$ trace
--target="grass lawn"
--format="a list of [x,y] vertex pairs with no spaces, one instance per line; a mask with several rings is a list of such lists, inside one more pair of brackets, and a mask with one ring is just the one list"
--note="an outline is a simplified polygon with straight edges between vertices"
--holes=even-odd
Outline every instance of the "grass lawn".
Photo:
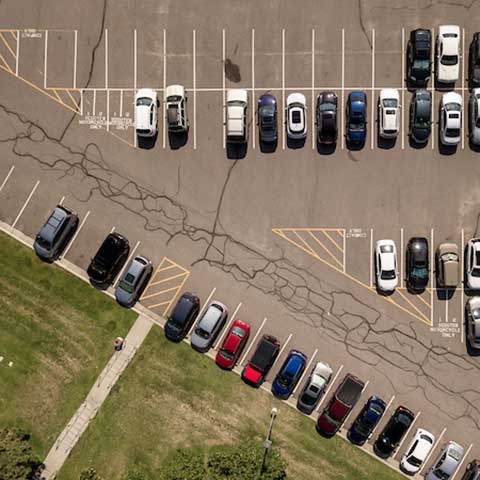
[[92,289],[89,285],[54,265],[47,265],[38,260],[33,251],[4,234],[0,233],[0,347],[0,355],[4,358],[0,365],[0,426],[13,426],[20,427],[32,434],[32,443],[35,451],[40,457],[44,457],[65,425],[84,399],[112,352],[112,342],[116,335],[126,335],[137,315],[120,307],[108,297]]
[[149,474],[151,479],[158,479],[158,469],[171,448],[193,446],[197,447],[235,442],[252,436],[262,438],[266,434],[271,406],[279,407],[279,413],[273,430],[273,441],[281,447],[282,454],[288,463],[288,478],[292,479],[399,480],[403,477],[339,438],[325,440],[316,433],[313,422],[262,391],[255,390],[243,384],[237,375],[220,370],[208,357],[197,353],[184,343],[177,345],[165,340],[162,329],[154,327],[136,356],[71,454],[59,475],[58,480],[78,480],[80,471],[87,467],[94,467],[105,479],[120,480],[128,468],[133,465]]

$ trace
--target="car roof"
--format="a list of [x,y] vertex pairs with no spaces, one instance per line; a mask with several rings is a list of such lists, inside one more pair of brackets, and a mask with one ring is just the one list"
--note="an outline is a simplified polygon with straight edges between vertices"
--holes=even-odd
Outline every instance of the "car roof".
[[448,103],[457,103],[461,105],[462,105],[462,99],[461,95],[455,92],[448,92],[443,94],[442,98],[442,102],[445,106]]
[[418,440],[418,442],[414,449],[412,453],[414,455],[418,458],[424,460],[430,451],[435,440],[432,434],[427,431],[422,429],[418,429],[412,442],[412,443]]
[[306,105],[306,100],[305,96],[301,93],[296,92],[288,95],[286,105],[287,103],[287,106],[292,103],[301,103],[302,105]]
[[275,106],[277,102],[276,103],[276,99],[274,95],[267,93],[262,95],[261,95],[259,99],[259,105],[261,106],[270,105]]
[[145,97],[149,98],[153,100],[155,99],[157,95],[155,90],[147,88],[139,89],[135,97],[136,100],[140,98],[144,98]]
[[243,89],[231,89],[227,90],[227,102],[232,101],[238,101],[247,102],[248,98],[248,95],[247,90]]
[[302,353],[292,350],[287,358],[285,366],[284,371],[289,373],[294,374],[304,365],[305,359]]
[[441,454],[441,457],[445,451],[447,455],[445,459],[440,465],[441,470],[451,476],[456,469],[463,456],[464,452],[463,447],[455,442],[451,441],[450,440]]
[[217,303],[211,303],[203,315],[199,322],[198,326],[207,331],[211,331],[214,327],[222,315],[222,311],[217,307]]
[[431,34],[430,30],[426,29],[419,28],[419,29],[414,30],[413,33],[416,41],[421,40],[421,41],[425,41],[430,40],[431,36]]
[[167,98],[170,96],[179,96],[184,97],[185,95],[185,88],[181,85],[170,85],[166,87],[165,92],[165,98]]
[[68,215],[68,212],[60,206],[57,206],[52,212],[40,232],[40,236],[45,240],[49,242],[53,240],[54,236],[60,225],[64,222]]
[[398,101],[399,101],[399,93],[397,89],[389,88],[385,88],[380,91],[380,100],[389,99],[394,99]]
[[136,277],[144,270],[146,266],[145,259],[142,257],[136,256],[132,261],[125,275],[128,273]]

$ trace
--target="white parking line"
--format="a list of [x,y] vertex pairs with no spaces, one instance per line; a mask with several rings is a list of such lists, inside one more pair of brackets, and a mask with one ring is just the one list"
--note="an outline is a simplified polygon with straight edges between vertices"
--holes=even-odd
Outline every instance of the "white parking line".
[[253,339],[250,343],[248,347],[239,364],[241,366],[244,362],[248,355],[253,345],[255,345],[255,343],[263,327],[267,320],[266,316],[263,321]]
[[315,107],[315,29],[312,28],[312,44],[311,61],[312,65],[311,80],[311,127],[312,145],[312,149],[315,149]]
[[464,341],[464,321],[465,323],[464,314],[464,279],[463,281],[464,275],[464,253],[465,243],[464,234],[464,230],[462,227],[461,232],[461,247],[460,245],[461,253],[461,282],[460,287],[461,298],[460,307],[461,311],[460,315],[461,323],[461,343],[465,342]]
[[139,241],[138,240],[136,244],[134,247],[131,251],[131,252],[124,265],[120,271],[118,275],[116,285],[114,286],[117,286],[120,281],[125,270],[130,263],[137,249],[141,242]]
[[302,383],[303,380],[306,374],[308,374],[310,371],[310,367],[315,357],[318,352],[318,348],[317,348],[312,355],[303,373],[294,389],[292,393],[294,395],[295,393]]
[[451,478],[451,480],[454,480],[456,476],[460,470],[469,453],[473,446],[473,443],[471,443],[464,455],[461,461],[454,472]]
[[393,395],[389,401],[386,406],[385,411],[386,412],[388,411],[395,398],[395,395]]
[[226,82],[225,75],[226,51],[225,36],[225,29],[222,29],[222,97],[223,126],[222,143],[224,150],[226,147],[226,97],[225,99],[226,94],[226,90],[225,86]]
[[370,231],[370,251],[369,270],[370,274],[369,279],[369,285],[371,289],[373,286],[373,270],[374,266],[373,255],[373,228],[371,228]]
[[195,151],[197,147],[197,133],[196,122],[196,85],[196,30],[194,29],[192,34],[193,50],[193,147]]
[[344,109],[345,101],[344,97],[345,95],[345,31],[342,27],[342,44],[341,67],[341,145],[342,151],[345,147],[345,122],[344,117],[345,113]]
[[240,302],[233,313],[230,317],[230,318],[223,330],[222,334],[220,335],[218,339],[215,343],[212,350],[216,350],[222,343],[223,339],[228,331],[235,318],[238,313],[238,312],[242,305],[242,302]]
[[[387,404],[385,409],[384,416],[385,416],[389,409],[392,403],[395,398],[395,395],[393,395]],[[371,438],[376,430],[379,426],[381,422],[381,420],[377,422],[377,423],[371,432],[369,436],[369,438]]]
[[343,273],[346,273],[346,232],[344,228],[343,231]]
[[16,218],[11,226],[14,228],[24,211],[34,193],[38,186],[40,182],[38,179],[37,181],[21,209]]
[[435,47],[435,43],[434,28],[432,28],[431,33],[432,42],[433,44],[431,50],[431,83],[430,90],[431,88],[432,111],[432,122],[431,120],[432,126],[431,140],[432,144],[432,151],[435,147],[435,136],[436,132],[435,121],[435,112],[436,108],[435,101],[435,77],[436,73],[435,58],[435,53],[434,55]]
[[373,150],[374,146],[375,124],[375,29],[372,29],[372,57],[371,61],[372,67],[371,75],[372,75],[372,89],[371,110],[371,149]]
[[73,88],[76,89],[77,81],[77,63],[78,43],[78,30],[74,30],[74,59],[73,64],[74,62],[73,69]]
[[71,240],[69,244],[64,251],[63,255],[61,257],[62,259],[66,257],[67,254],[74,242],[81,230],[87,219],[90,214],[90,211],[87,211],[86,215],[77,229]]
[[[405,105],[405,89],[403,88],[401,90],[402,99],[401,110],[401,145],[402,151],[405,147],[405,121],[404,117]],[[405,30],[406,29],[402,28],[402,47],[401,51],[402,57],[402,75],[401,82],[402,88],[405,80]]]
[[339,376],[344,367],[345,366],[341,365],[335,375],[333,379],[330,383],[325,392],[322,398],[314,411],[318,412],[323,402],[327,397],[329,393]]
[[96,113],[96,89],[94,89],[93,92],[93,98],[92,113],[94,117]]
[[107,133],[110,129],[109,127],[110,125],[109,119],[110,115],[110,92],[111,91],[107,90],[107,94],[106,111],[106,127]]
[[[277,359],[280,358],[280,357],[288,344],[290,341],[293,335],[291,333],[287,338],[287,339],[282,346],[277,357]],[[273,365],[272,366],[273,368]]]
[[425,459],[421,468],[418,473],[420,475],[426,466],[430,458],[434,451],[438,446],[442,438],[446,431],[446,428],[444,428],[441,433],[438,437],[434,444],[429,453]]
[[286,126],[285,121],[285,29],[282,29],[282,130],[282,149],[285,149],[285,130]]
[[[123,115],[123,90],[120,91],[119,109],[120,114],[119,112],[120,117],[124,116]],[[134,135],[135,133],[135,128],[134,130]]]
[[20,31],[18,30],[15,32],[17,33],[16,44],[16,68],[15,72],[16,76],[18,76],[19,62],[20,43]]
[[[352,408],[345,418],[342,425],[344,426],[342,427],[348,429],[347,424],[347,422],[352,413],[354,409],[355,408]],[[367,380],[367,381],[362,389],[360,396],[363,395],[369,384],[369,380]]]
[[431,286],[430,293],[430,322],[433,327],[433,313],[434,307],[433,309],[434,293],[434,284],[433,280],[434,272],[434,261],[433,257],[434,247],[434,230],[435,229],[431,228],[430,237],[430,282]]
[[465,78],[465,30],[466,29],[462,28],[462,50],[461,57],[462,61],[461,78],[461,88],[462,86],[461,92],[462,98],[461,121],[461,131],[462,135],[461,142],[461,147],[463,151],[465,144],[465,133],[464,135],[465,130],[464,126],[465,122],[465,96],[464,92],[465,92],[464,86]]
[[105,87],[107,90],[108,86],[108,29],[105,29]]
[[44,56],[44,89],[48,88],[47,87],[47,74],[48,54],[48,30],[45,30],[45,37]]
[[65,195],[64,197],[63,195],[58,204],[58,205],[62,206],[65,199]]
[[[400,285],[402,289],[404,286],[404,228],[401,228],[400,231]],[[430,247],[433,248],[433,246]]]
[[449,316],[449,301],[448,297],[449,293],[449,289],[447,287],[445,290],[446,294],[445,303],[445,322],[449,323],[448,322]]
[[[166,89],[166,67],[167,69],[166,61],[167,57],[166,56],[166,29],[163,29],[163,96]],[[166,146],[166,127],[165,123],[166,109],[164,98],[162,98],[162,136],[163,134],[162,143],[164,149]]]
[[201,316],[208,305],[212,297],[216,290],[216,287],[214,287],[207,298],[203,306],[199,312],[187,334],[185,338],[191,337],[190,336],[191,332],[193,329],[197,321]]
[[403,438],[399,444],[392,458],[398,454],[403,444],[407,438],[410,432],[417,420],[421,413],[420,411],[419,411],[412,422],[410,426],[403,437]]
[[6,184],[11,175],[15,168],[15,165],[12,165],[12,166],[7,174],[0,187],[0,193]]
[[115,226],[113,226],[109,233],[111,234],[112,233],[115,231]]
[[256,137],[255,118],[255,29],[252,28],[251,33],[251,54],[252,88],[251,102],[252,108],[252,146],[255,150]]
[[[133,45],[134,51],[134,71],[133,84],[134,92],[136,92],[137,88],[137,29],[134,29],[134,35],[133,39],[134,47]],[[121,112],[119,116],[122,116]],[[123,94],[123,89],[122,92]]]

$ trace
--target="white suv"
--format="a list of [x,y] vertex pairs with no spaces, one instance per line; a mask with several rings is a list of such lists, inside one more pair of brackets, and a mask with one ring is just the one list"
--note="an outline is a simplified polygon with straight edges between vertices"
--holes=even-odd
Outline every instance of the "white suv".
[[242,144],[248,142],[247,112],[248,98],[248,92],[244,89],[231,89],[227,91],[226,118],[226,139],[227,143],[231,143]]
[[439,27],[439,33],[437,39],[437,44],[436,49],[437,53],[436,60],[436,78],[438,83],[452,84],[459,79],[459,54],[460,32],[459,26],[451,25],[443,25]]
[[459,145],[461,139],[462,117],[462,99],[461,95],[455,92],[449,92],[442,95],[440,121],[440,139],[443,144],[449,146]]
[[379,136],[386,139],[393,139],[397,137],[399,129],[400,119],[400,109],[399,92],[395,89],[388,88],[380,90],[379,101]]
[[156,90],[144,88],[138,91],[135,97],[135,126],[137,135],[141,137],[154,137],[157,133],[157,114],[158,102]]

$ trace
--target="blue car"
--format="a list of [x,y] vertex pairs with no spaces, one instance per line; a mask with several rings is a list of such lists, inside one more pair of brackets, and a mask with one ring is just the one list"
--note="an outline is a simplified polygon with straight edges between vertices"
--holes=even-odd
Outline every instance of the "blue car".
[[259,129],[260,142],[273,143],[278,141],[277,111],[277,102],[275,96],[267,93],[261,96],[258,101],[257,112],[258,117],[257,122]]
[[359,91],[354,91],[349,94],[346,109],[346,134],[347,144],[352,147],[360,148],[365,144],[367,132],[367,98],[365,92]]
[[272,393],[277,397],[281,399],[286,399],[290,396],[301,377],[305,369],[307,361],[307,357],[302,352],[295,350],[291,350],[288,355],[281,368],[277,374],[272,385]]
[[357,445],[363,445],[368,439],[375,427],[382,417],[386,409],[386,404],[382,399],[376,396],[371,396],[368,400],[350,428],[348,432],[348,439],[353,443]]

